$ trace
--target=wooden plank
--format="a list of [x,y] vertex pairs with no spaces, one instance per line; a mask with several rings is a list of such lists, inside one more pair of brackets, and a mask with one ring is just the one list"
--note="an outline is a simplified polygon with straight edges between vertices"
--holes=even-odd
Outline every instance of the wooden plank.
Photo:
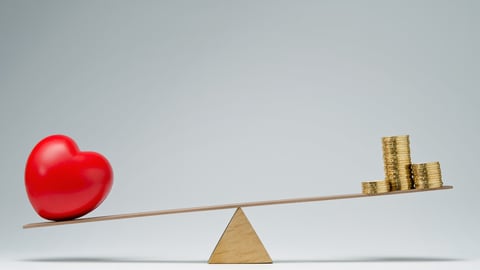
[[386,193],[367,195],[361,193],[313,197],[286,199],[262,201],[253,202],[237,203],[219,205],[174,209],[165,210],[142,212],[132,213],[102,216],[82,218],[64,221],[53,221],[27,224],[23,226],[24,229],[62,225],[77,224],[81,223],[94,222],[123,219],[144,217],[162,215],[183,213],[218,210],[236,208],[240,208],[270,205],[300,203],[320,201],[335,200],[357,198],[361,198],[382,196],[413,193],[441,190],[453,189],[453,186],[444,186],[439,188],[423,189],[416,189],[401,191],[394,191]]

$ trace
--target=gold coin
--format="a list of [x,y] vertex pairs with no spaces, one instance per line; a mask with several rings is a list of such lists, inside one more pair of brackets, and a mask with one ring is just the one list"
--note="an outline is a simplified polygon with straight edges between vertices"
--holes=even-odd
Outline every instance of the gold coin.
[[443,186],[443,183],[439,182],[441,183],[429,183],[429,188],[439,188]]
[[408,141],[409,139],[409,135],[400,135],[398,136],[390,136],[382,137],[382,141]]

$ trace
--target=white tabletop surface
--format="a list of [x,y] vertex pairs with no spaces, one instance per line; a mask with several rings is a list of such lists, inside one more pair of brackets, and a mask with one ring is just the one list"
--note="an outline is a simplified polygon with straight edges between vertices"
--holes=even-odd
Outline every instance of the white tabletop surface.
[[422,269],[479,269],[480,265],[480,260],[476,259],[453,259],[429,258],[354,258],[315,260],[276,260],[273,264],[217,265],[208,264],[206,261],[179,261],[159,260],[152,258],[147,259],[131,258],[78,258],[4,258],[0,259],[0,269],[47,269],[51,270],[58,269],[320,269],[388,269],[407,269],[411,270]]

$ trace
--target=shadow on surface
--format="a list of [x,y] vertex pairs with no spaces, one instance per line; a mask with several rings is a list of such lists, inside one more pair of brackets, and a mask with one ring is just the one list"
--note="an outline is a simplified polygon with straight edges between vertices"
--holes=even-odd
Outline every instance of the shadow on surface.
[[409,262],[445,262],[462,261],[465,259],[454,258],[432,257],[367,257],[361,258],[349,258],[327,259],[322,259],[300,260],[276,260],[275,263],[369,263],[376,262],[387,263],[392,262],[390,263]]
[[199,260],[167,260],[157,259],[151,258],[153,259],[131,258],[120,258],[110,257],[112,258],[104,257],[51,257],[47,258],[24,259],[21,261],[30,262],[50,262],[56,263],[54,262],[63,263],[193,263],[191,264],[200,263],[207,263],[207,261]]
[[[293,260],[274,260],[274,263],[349,263],[367,263],[378,262],[382,263],[417,262],[447,262],[462,261],[465,259],[454,258],[432,257],[366,257],[364,258],[317,259]],[[199,263],[207,263],[207,261],[201,260],[177,260],[147,259],[138,258],[138,259],[133,258],[97,257],[52,257],[48,258],[42,258],[24,259],[21,261],[29,262],[78,263],[167,263],[190,263],[194,264]]]

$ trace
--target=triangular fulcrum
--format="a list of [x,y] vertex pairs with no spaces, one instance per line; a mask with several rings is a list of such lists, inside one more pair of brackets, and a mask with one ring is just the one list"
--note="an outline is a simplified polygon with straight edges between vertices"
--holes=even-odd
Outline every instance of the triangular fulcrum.
[[213,264],[249,264],[272,263],[272,261],[269,255],[246,216],[241,208],[238,208],[229,223],[217,244],[209,259],[208,263]]

